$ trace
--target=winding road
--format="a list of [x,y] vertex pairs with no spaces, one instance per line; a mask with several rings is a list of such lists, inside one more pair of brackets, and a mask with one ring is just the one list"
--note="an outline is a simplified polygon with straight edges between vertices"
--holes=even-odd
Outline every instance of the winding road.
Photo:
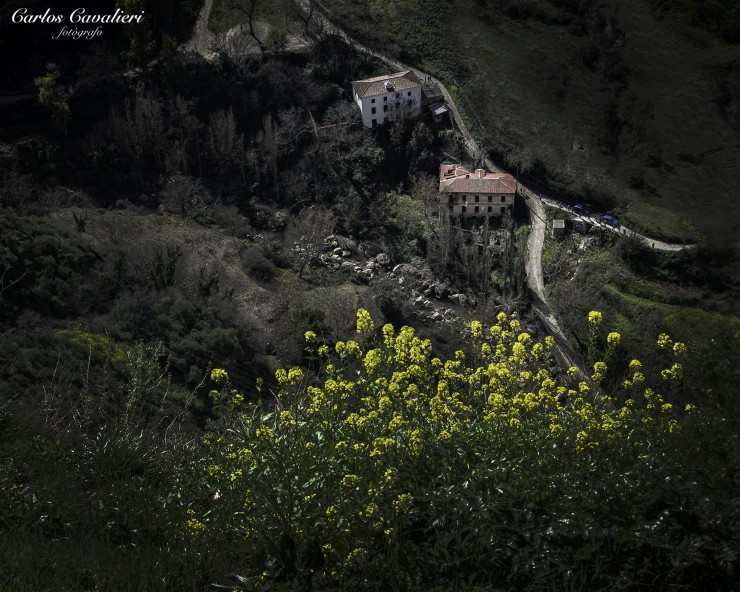
[[[576,217],[607,230],[622,235],[636,238],[652,248],[665,251],[680,251],[688,246],[668,243],[649,238],[623,227],[614,228],[600,221],[594,216],[578,216],[568,204],[539,194],[517,179],[518,192],[525,200],[530,212],[531,228],[527,248],[528,253],[526,265],[527,277],[533,310],[554,339],[561,361],[567,366],[575,366],[583,376],[588,376],[582,360],[564,334],[553,314],[548,303],[544,282],[541,258],[547,224],[545,206],[567,211]],[[421,80],[426,80],[438,86],[450,111],[452,120],[463,139],[467,152],[473,161],[482,161],[489,170],[496,172],[504,172],[484,156],[461,116],[450,93],[440,80],[414,67],[380,53],[358,42],[330,20],[328,10],[315,0],[295,0],[307,14],[313,9],[313,22],[323,33],[336,35],[353,47],[380,60],[396,71],[410,70]],[[212,0],[207,0],[192,37],[203,37],[203,22],[207,23]],[[195,43],[190,47],[197,52],[202,51],[203,43]]]

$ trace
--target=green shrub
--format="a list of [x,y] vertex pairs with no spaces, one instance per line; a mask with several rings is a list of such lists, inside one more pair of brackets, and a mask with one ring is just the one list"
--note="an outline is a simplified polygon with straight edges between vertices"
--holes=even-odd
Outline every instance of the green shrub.
[[[446,361],[434,357],[431,344],[405,326],[397,335],[389,324],[376,334],[367,311],[358,311],[358,341],[337,342],[333,354],[308,331],[307,344],[324,363],[315,381],[309,381],[299,368],[276,372],[280,388],[274,408],[247,406],[229,384],[227,373],[215,369],[213,399],[223,418],[207,438],[203,470],[214,502],[194,509],[190,531],[217,544],[240,544],[248,566],[232,584],[238,589],[414,590],[563,589],[573,590],[693,587],[730,590],[738,545],[737,470],[740,465],[732,420],[719,419],[690,405],[679,411],[646,386],[641,363],[631,362],[617,398],[600,391],[607,364],[596,362],[592,377],[580,377],[574,367],[559,377],[550,364],[553,339],[538,343],[502,313],[488,332],[476,321],[465,338],[469,351]],[[662,374],[666,385],[679,380],[682,362],[671,359]],[[686,347],[662,334],[658,344],[680,360]],[[602,316],[592,311],[588,320],[595,336]],[[620,336],[611,333],[606,352],[617,350]],[[705,474],[724,474],[732,483]],[[712,425],[712,436],[700,436]]]

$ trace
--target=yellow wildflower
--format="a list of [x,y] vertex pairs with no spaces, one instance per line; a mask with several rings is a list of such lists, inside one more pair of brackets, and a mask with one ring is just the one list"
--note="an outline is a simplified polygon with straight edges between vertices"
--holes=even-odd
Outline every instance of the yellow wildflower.
[[356,332],[360,334],[368,333],[374,329],[374,325],[371,317],[368,311],[362,308],[357,310]]

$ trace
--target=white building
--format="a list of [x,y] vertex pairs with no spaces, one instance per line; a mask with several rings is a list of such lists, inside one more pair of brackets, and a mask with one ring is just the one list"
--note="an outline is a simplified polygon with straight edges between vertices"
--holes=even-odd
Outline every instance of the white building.
[[363,122],[366,127],[374,127],[394,118],[401,113],[411,116],[419,116],[422,100],[422,83],[412,71],[404,71],[396,73],[353,82],[353,98],[360,108]]

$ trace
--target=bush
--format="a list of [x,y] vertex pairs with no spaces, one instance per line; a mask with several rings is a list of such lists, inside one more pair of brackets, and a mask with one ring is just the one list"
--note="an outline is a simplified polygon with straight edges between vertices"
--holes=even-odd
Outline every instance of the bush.
[[242,263],[250,277],[261,282],[268,283],[277,277],[277,268],[265,255],[262,249],[256,247],[252,247],[247,250],[242,257]]
[[[209,452],[203,466],[214,502],[203,508],[194,527],[215,542],[241,544],[251,566],[233,580],[235,589],[269,588],[330,590],[565,589],[574,590],[692,587],[730,590],[738,547],[737,470],[740,465],[732,420],[718,419],[691,406],[679,412],[645,385],[640,362],[631,361],[628,374],[614,399],[600,391],[607,364],[597,361],[591,377],[581,377],[573,367],[556,380],[550,361],[554,341],[537,342],[502,313],[488,332],[476,321],[466,335],[470,352],[457,351],[449,361],[433,357],[432,345],[406,326],[398,333],[388,324],[377,334],[367,311],[358,311],[358,339],[337,343],[333,353],[311,332],[306,332],[307,348],[324,363],[313,383],[297,368],[275,374],[280,387],[274,408],[242,407],[241,397],[231,388],[225,371],[211,373],[219,388],[211,393],[224,418],[207,440]],[[686,349],[662,334],[658,344],[679,359]],[[679,380],[681,363],[672,360],[662,373],[666,384]],[[611,333],[607,353],[618,348],[619,336]],[[602,315],[592,312],[588,323],[597,330]],[[704,476],[723,474],[731,483]]]

